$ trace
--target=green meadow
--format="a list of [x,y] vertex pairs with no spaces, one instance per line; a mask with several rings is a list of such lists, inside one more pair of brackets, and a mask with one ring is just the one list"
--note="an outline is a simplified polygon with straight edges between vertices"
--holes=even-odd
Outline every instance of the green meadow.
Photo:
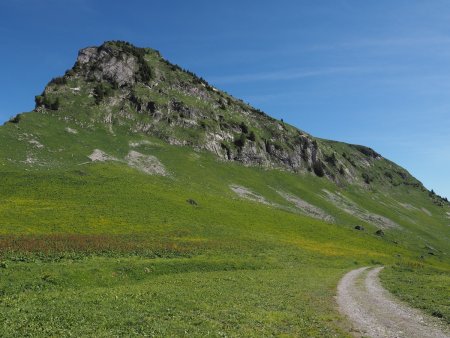
[[[371,188],[337,185],[326,179],[307,173],[299,174],[278,170],[267,170],[219,160],[212,154],[186,147],[171,146],[155,138],[130,134],[117,127],[113,132],[99,125],[84,129],[52,116],[33,113],[23,115],[20,124],[6,124],[0,128],[0,333],[3,337],[28,336],[154,336],[223,337],[300,336],[323,337],[348,336],[349,324],[338,313],[334,298],[338,281],[347,271],[362,266],[385,265],[381,280],[387,288],[406,302],[448,322],[450,318],[448,298],[450,277],[448,207],[435,205],[425,192],[402,186],[389,188],[372,184]],[[339,193],[370,212],[383,215],[398,224],[398,228],[384,229],[384,236],[375,235],[378,227],[347,212],[329,200],[325,191]],[[123,160],[130,150],[156,157],[164,166],[167,176],[150,175],[130,166]],[[279,195],[280,191],[294,195],[334,217],[334,223],[307,216],[292,202]],[[243,187],[264,199],[265,204],[240,196],[230,189],[231,185]],[[117,160],[93,163],[87,156],[98,148]],[[30,146],[29,139],[38,138],[43,147]],[[68,127],[78,130],[76,134],[67,132]],[[355,230],[356,225],[364,226],[364,231]]]

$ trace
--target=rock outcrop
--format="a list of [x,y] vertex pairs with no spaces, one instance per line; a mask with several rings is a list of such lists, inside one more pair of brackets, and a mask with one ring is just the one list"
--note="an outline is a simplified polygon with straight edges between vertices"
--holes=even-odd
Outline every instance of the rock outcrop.
[[87,79],[94,81],[107,81],[116,84],[120,87],[127,85],[131,85],[135,83],[135,75],[138,69],[138,64],[135,56],[127,53],[116,52],[118,50],[105,46],[103,47],[91,47],[80,50],[77,60],[77,67],[79,68],[79,72]]

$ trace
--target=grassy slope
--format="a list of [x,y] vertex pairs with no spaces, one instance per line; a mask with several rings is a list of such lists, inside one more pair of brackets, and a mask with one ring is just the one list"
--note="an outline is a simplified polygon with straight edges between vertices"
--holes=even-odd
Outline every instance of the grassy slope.
[[[189,148],[169,146],[156,139],[127,134],[116,128],[114,136],[105,129],[82,129],[50,117],[33,113],[24,115],[19,125],[8,124],[0,128],[0,233],[3,261],[0,270],[0,331],[4,337],[31,333],[39,335],[90,335],[103,336],[137,334],[211,336],[261,335],[318,336],[345,335],[333,301],[336,284],[344,272],[356,266],[380,263],[400,267],[386,271],[386,285],[400,294],[411,289],[419,298],[423,290],[416,287],[428,281],[422,271],[427,271],[431,280],[448,275],[448,227],[444,209],[434,205],[421,193],[399,187],[386,195],[380,186],[371,195],[361,188],[340,189],[342,193],[367,209],[385,215],[401,225],[403,230],[387,230],[384,239],[373,235],[376,228],[344,212],[324,199],[321,190],[337,191],[337,187],[327,180],[310,175],[301,176],[279,171],[268,171],[218,161],[212,154],[195,152]],[[130,151],[129,141],[151,141],[135,149],[143,153],[157,156],[171,174],[167,177],[149,176],[120,162],[90,163],[87,157],[96,147],[120,159]],[[330,224],[292,212],[293,205],[283,199],[275,190],[290,192],[327,211],[336,218],[338,224]],[[438,311],[449,320],[448,304],[442,302],[446,289],[433,283],[425,307],[430,312]],[[239,198],[229,188],[229,184],[238,184],[249,188],[282,207],[276,208]],[[430,210],[432,217],[418,209],[406,210],[397,201]],[[22,163],[30,155],[37,160],[32,166]],[[353,230],[354,224],[364,224],[365,232]],[[79,131],[78,135],[65,132],[67,125]],[[29,143],[29,139],[38,139],[44,149]],[[425,245],[434,247],[435,256],[431,256]],[[195,207],[185,201],[191,198],[199,204]],[[408,277],[398,279],[409,266]]]

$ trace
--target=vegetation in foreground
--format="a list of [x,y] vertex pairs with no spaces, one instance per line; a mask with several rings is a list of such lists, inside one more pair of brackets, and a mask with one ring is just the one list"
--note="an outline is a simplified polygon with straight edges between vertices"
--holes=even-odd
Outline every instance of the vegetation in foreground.
[[[405,223],[402,217],[384,208],[382,212],[403,225],[403,230],[385,230],[385,237],[375,235],[376,227],[340,210],[322,196],[322,189],[334,191],[338,188],[324,179],[219,162],[210,154],[163,144],[154,139],[147,139],[153,143],[140,146],[139,151],[157,156],[170,172],[169,176],[147,175],[122,163],[110,162],[91,162],[59,170],[36,168],[24,171],[5,165],[1,177],[1,226],[0,310],[2,335],[71,335],[239,336],[283,335],[290,336],[346,336],[346,323],[337,313],[334,303],[335,287],[344,272],[357,266],[379,264],[392,265],[406,263],[434,267],[439,274],[448,273],[444,241],[439,240],[446,231],[421,234],[429,237],[417,239],[418,225]],[[329,223],[302,215],[290,202],[283,199],[275,190],[283,190],[302,197],[334,215],[337,223]],[[263,204],[240,197],[229,188],[231,184],[242,185],[261,195],[276,206]],[[347,189],[342,192],[370,208],[373,200],[365,192]],[[94,145],[119,158],[117,140],[111,139]],[[440,302],[439,312],[447,316],[440,299],[445,291],[437,289],[427,303]],[[402,194],[399,189],[398,197],[411,204],[418,204],[421,195]],[[423,242],[434,244],[441,251],[429,256]],[[421,269],[410,272],[409,278],[420,281]],[[427,207],[434,214],[442,211],[429,200]],[[375,196],[388,204],[392,197],[380,193]],[[431,228],[439,230],[439,222],[428,216]],[[408,289],[397,282],[394,286],[387,284],[390,290]],[[365,231],[354,230],[355,224],[363,224]]]
[[420,309],[437,318],[440,318],[448,324],[450,324],[450,300],[448,296],[450,293],[450,275],[447,268],[437,267],[426,264],[404,264],[399,262],[383,270],[382,280],[385,286],[396,296],[415,307]]

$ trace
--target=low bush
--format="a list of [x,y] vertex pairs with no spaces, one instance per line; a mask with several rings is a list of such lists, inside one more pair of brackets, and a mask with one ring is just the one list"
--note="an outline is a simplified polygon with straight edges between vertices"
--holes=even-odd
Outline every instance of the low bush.
[[243,132],[239,137],[234,140],[234,143],[236,147],[240,148],[244,147],[247,139],[247,137]]
[[21,118],[21,114],[17,114],[17,115],[11,118],[8,122],[11,123],[16,124],[20,122]]
[[112,92],[112,88],[108,85],[104,83],[98,83],[94,89],[94,95],[96,104],[98,104],[106,97],[110,96]]
[[64,77],[57,77],[53,78],[50,82],[50,84],[61,85],[65,85],[67,82],[66,78]]
[[58,97],[51,98],[44,94],[43,95],[39,95],[35,97],[35,101],[36,107],[42,107],[53,110],[58,110],[60,106],[60,101]]
[[323,164],[320,160],[313,163],[313,170],[315,174],[319,177],[323,177],[325,175],[324,166]]

